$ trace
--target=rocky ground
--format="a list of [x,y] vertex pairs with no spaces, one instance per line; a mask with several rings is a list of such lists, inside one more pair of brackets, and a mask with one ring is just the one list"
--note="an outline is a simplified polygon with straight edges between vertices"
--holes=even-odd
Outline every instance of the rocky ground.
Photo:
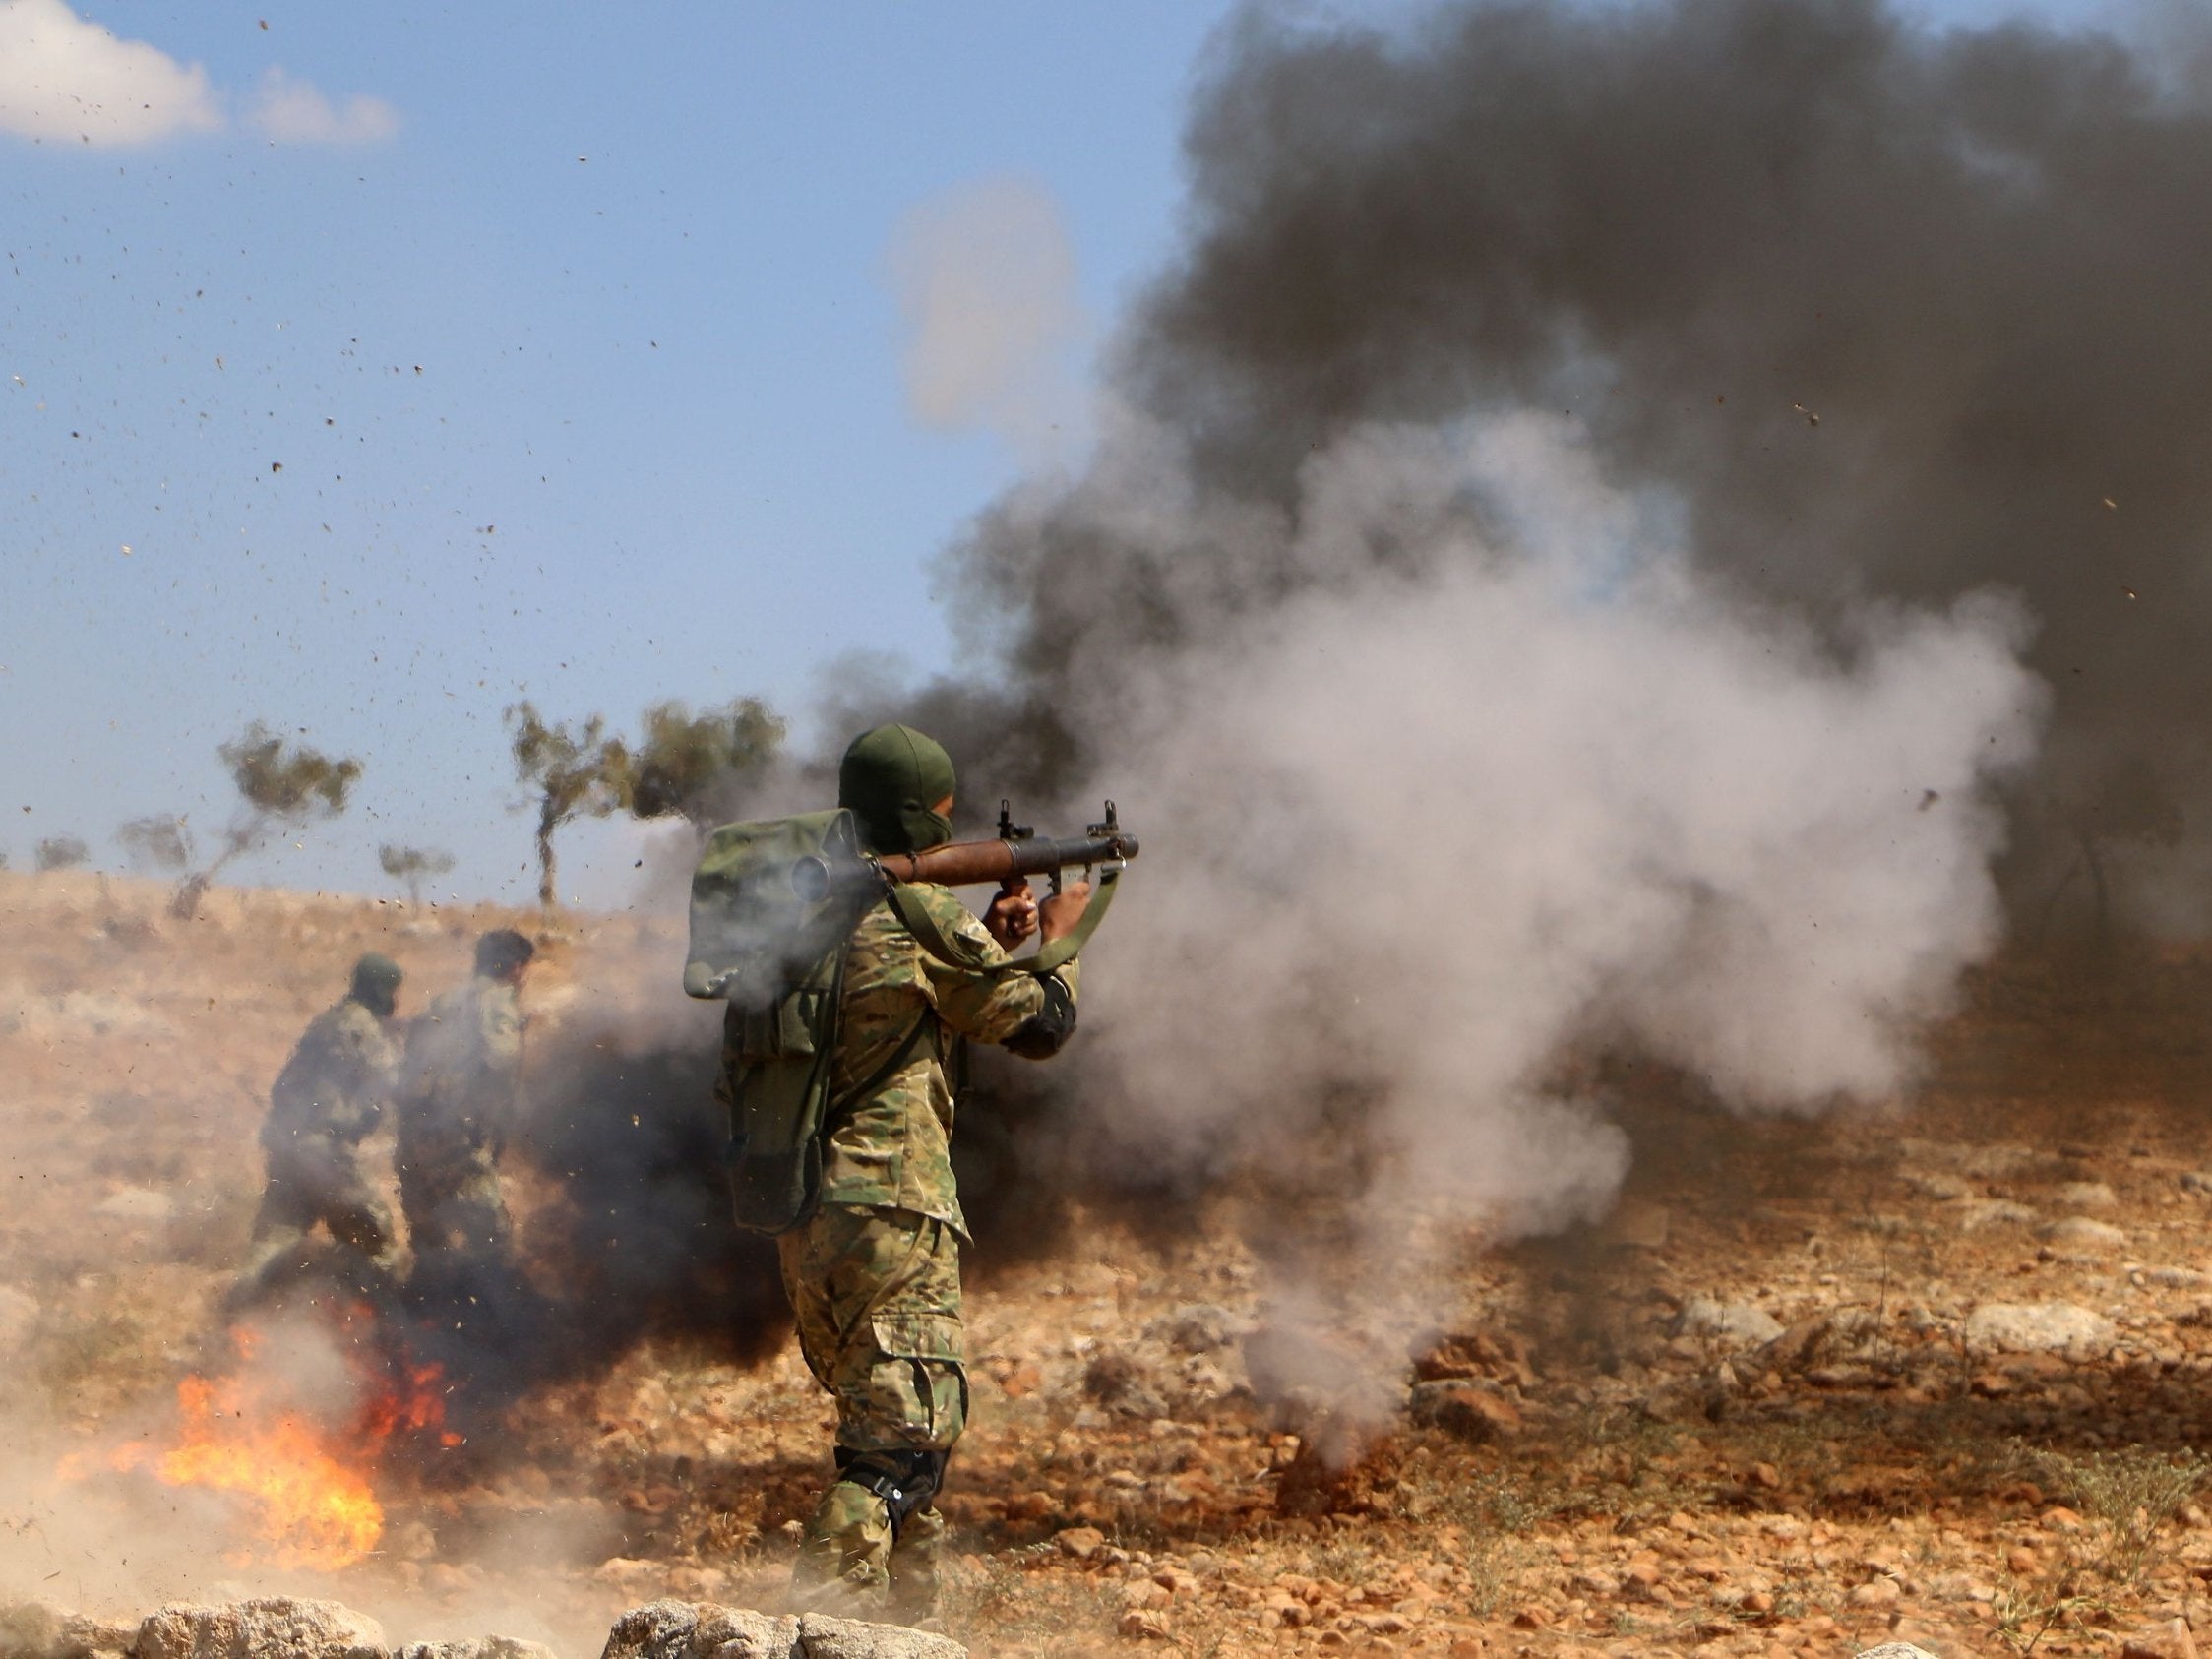
[[[1941,1654],[2181,1652],[2212,1611],[2206,1445],[2212,1423],[2212,1061],[2203,1038],[2212,968],[2178,953],[2068,972],[2021,957],[1991,970],[1934,1041],[1935,1073],[1913,1103],[1810,1122],[1737,1119],[1682,1080],[1586,1060],[1637,1145],[1628,1191],[1604,1224],[1509,1245],[1434,1216],[1403,1220],[1403,1269],[1374,1262],[1375,1218],[1252,1192],[1220,1195],[1183,1228],[1139,1227],[1098,1210],[1079,1251],[1002,1264],[971,1287],[972,1421],[946,1503],[962,1553],[946,1628],[981,1653],[1066,1652],[1845,1655],[1892,1639]],[[0,1213],[0,1345],[45,1448],[86,1444],[153,1408],[205,1344],[259,1189],[252,1141],[270,1076],[359,948],[389,949],[424,982],[460,972],[484,914],[218,891],[199,923],[169,922],[151,889],[0,874],[0,1117],[11,1201]],[[369,1562],[321,1576],[229,1559],[232,1588],[335,1595],[411,1639],[501,1630],[584,1654],[623,1609],[660,1597],[775,1609],[796,1526],[821,1479],[830,1412],[787,1346],[749,1366],[696,1333],[648,1340],[590,1375],[532,1389],[505,1413],[496,1443],[441,1471],[385,1471],[386,1539]],[[62,1545],[72,1495],[43,1481],[0,1496],[0,1586],[113,1618],[206,1585],[143,1581]],[[667,969],[667,939],[626,918],[574,922],[535,993],[548,1026],[574,1014],[578,986]]]

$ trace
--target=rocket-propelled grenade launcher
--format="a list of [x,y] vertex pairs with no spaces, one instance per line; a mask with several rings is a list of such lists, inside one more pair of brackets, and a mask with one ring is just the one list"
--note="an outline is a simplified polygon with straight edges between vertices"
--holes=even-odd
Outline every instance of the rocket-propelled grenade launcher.
[[900,900],[899,884],[1012,886],[1030,876],[1048,876],[1057,893],[1068,869],[1096,872],[1096,891],[1080,922],[1068,935],[1006,966],[1043,974],[1073,958],[1096,929],[1139,841],[1120,824],[1114,802],[1106,802],[1104,821],[1087,826],[1081,837],[1050,838],[1013,822],[1009,803],[1002,802],[998,836],[987,840],[950,843],[911,854],[868,854],[860,848],[852,814],[842,810],[772,821],[723,826],[712,833],[695,873],[691,900],[691,947],[683,983],[691,996],[764,1008],[785,994],[793,969],[833,948],[871,904],[886,896],[933,955],[956,952],[917,906]]
[[1121,827],[1115,802],[1107,801],[1104,821],[1087,827],[1081,838],[1039,837],[1032,827],[1013,824],[1010,803],[1002,801],[998,836],[987,840],[948,843],[918,853],[862,855],[847,863],[819,858],[793,866],[792,878],[803,898],[824,898],[838,887],[877,888],[886,880],[958,887],[993,882],[1006,887],[1031,876],[1048,875],[1057,892],[1067,869],[1080,867],[1087,872],[1104,867],[1110,882],[1139,853],[1138,839]]

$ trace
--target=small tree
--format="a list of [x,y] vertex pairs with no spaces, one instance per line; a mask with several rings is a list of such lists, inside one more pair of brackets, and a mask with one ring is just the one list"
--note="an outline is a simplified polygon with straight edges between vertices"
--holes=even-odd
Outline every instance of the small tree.
[[169,872],[181,870],[191,863],[193,852],[192,838],[181,817],[173,818],[156,815],[125,822],[116,832],[116,838],[134,867]]
[[379,864],[387,875],[405,882],[410,906],[419,906],[421,882],[424,878],[444,875],[455,867],[455,856],[445,851],[386,843],[379,847]]
[[85,864],[90,857],[90,849],[84,840],[71,834],[42,838],[34,849],[34,867],[39,872],[68,870]]
[[628,797],[629,754],[620,739],[606,736],[604,716],[593,714],[579,727],[547,723],[526,700],[508,708],[505,719],[513,730],[512,751],[519,780],[533,793],[528,804],[536,810],[536,851],[540,869],[539,902],[548,911],[556,904],[556,863],[552,835],[559,827],[581,814],[602,817],[620,808]]
[[356,758],[334,759],[304,744],[289,745],[257,719],[234,741],[221,745],[218,751],[241,797],[241,810],[224,831],[222,848],[205,868],[184,879],[171,901],[172,915],[189,920],[215,874],[232,859],[256,845],[272,828],[331,819],[342,812],[363,767]]
[[759,699],[744,698],[695,715],[679,701],[662,702],[646,710],[627,780],[626,805],[638,819],[682,816],[703,831],[731,816],[746,786],[757,779],[775,759],[786,733],[786,723]]

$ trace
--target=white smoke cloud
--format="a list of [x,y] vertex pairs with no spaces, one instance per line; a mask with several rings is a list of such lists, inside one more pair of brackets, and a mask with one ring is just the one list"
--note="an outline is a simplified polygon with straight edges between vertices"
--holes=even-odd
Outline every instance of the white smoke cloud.
[[904,363],[909,403],[918,421],[937,427],[987,426],[1030,458],[1064,449],[1081,404],[1069,359],[1081,326],[1075,256],[1056,202],[1043,186],[1023,179],[997,179],[963,187],[909,213],[893,239],[890,265],[893,286],[910,331]]
[[256,94],[250,121],[273,142],[286,144],[359,145],[383,141],[396,135],[400,124],[398,110],[386,100],[359,93],[337,105],[317,88],[274,66],[266,71]]
[[[1453,432],[1370,428],[1310,461],[1293,525],[1268,513],[1199,498],[1149,438],[1116,444],[1083,493],[1131,534],[1219,555],[1160,565],[1160,606],[1211,622],[1166,646],[1088,642],[1107,778],[1148,844],[1103,949],[1141,951],[1141,971],[1105,964],[1089,1058],[1122,1096],[1109,1115],[1145,1157],[1209,1148],[1261,1159],[1349,1096],[1382,1131],[1386,1198],[1442,1202],[1510,1232],[1600,1211],[1626,1170],[1626,1141],[1595,1103],[1548,1087],[1563,1053],[1584,1036],[1624,1036],[1690,1070],[1743,1108],[1801,1110],[1890,1097],[1914,1079],[1918,1030],[1947,1010],[1957,974],[1997,943],[2001,915],[1988,867],[2004,834],[1989,785],[2033,754],[2045,692],[2019,662],[2025,618],[2000,595],[1969,595],[1945,610],[1867,609],[1839,647],[1726,591],[1663,546],[1675,521],[1668,502],[1626,498],[1601,482],[1572,423],[1519,415]],[[1286,564],[1310,584],[1286,603],[1233,605],[1238,584]]]
[[182,134],[218,131],[225,125],[222,105],[201,65],[184,66],[150,43],[126,40],[79,16],[62,0],[0,0],[0,130],[22,137],[66,139],[103,147],[154,143]]
[[[146,41],[121,39],[109,30],[80,16],[63,0],[0,0],[0,131],[35,141],[58,139],[110,149],[149,145],[183,136],[222,132],[231,125],[225,98],[200,63],[186,65]],[[312,84],[274,67],[265,73],[245,119],[272,142],[283,144],[364,144],[387,140],[399,130],[399,112],[385,100],[363,94],[336,103]]]

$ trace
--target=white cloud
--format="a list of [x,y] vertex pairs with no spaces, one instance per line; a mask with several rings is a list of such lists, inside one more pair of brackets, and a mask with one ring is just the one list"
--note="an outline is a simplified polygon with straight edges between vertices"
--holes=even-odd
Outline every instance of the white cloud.
[[[81,17],[63,0],[0,0],[0,132],[36,141],[59,140],[102,147],[145,146],[184,135],[222,132],[231,125],[224,98],[200,64],[185,65],[149,42],[119,39],[111,31]],[[399,112],[385,100],[361,93],[337,103],[312,84],[274,66],[264,74],[247,116],[248,123],[276,144],[361,144],[387,140],[399,130]]]
[[316,87],[274,66],[264,74],[250,119],[272,142],[295,144],[361,144],[378,142],[396,135],[400,121],[397,109],[385,100],[366,94],[356,94],[338,106]]
[[218,131],[226,124],[221,103],[202,65],[183,65],[149,43],[119,39],[111,31],[78,17],[62,0],[0,0],[0,131],[35,140],[53,138],[106,147],[154,143],[179,134]]
[[1081,396],[1070,359],[1080,333],[1075,259],[1056,202],[1048,190],[1035,182],[1009,178],[966,185],[911,212],[898,229],[891,255],[891,279],[911,331],[904,363],[910,407],[925,425],[950,428],[983,424],[1033,457],[1066,448],[1065,437],[1080,415]]

